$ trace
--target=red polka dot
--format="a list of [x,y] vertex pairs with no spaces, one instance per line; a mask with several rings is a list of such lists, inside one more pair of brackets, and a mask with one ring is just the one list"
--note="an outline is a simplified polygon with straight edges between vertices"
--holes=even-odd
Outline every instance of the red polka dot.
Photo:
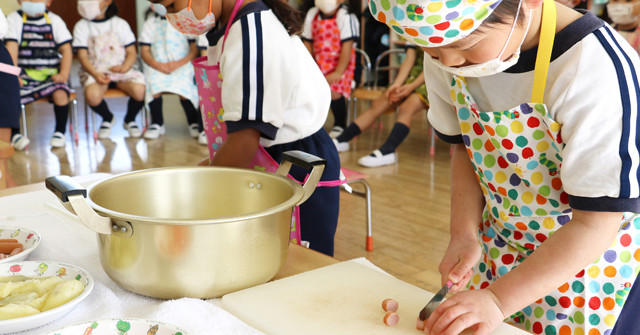
[[507,254],[502,256],[502,262],[506,265],[512,264],[514,260],[514,256],[510,254]]
[[560,199],[563,204],[568,204],[569,202],[568,194],[564,192],[563,191],[560,195]]
[[531,243],[525,243],[524,247],[527,249],[532,250],[536,249],[535,248],[535,246]]
[[487,282],[483,282],[480,287],[482,289],[484,289],[488,287],[489,285],[489,283]]
[[536,234],[536,240],[538,240],[540,242],[544,242],[547,238],[547,236],[543,234]]
[[536,202],[541,205],[545,204],[547,201],[547,199],[543,196],[539,194],[536,197]]
[[443,39],[442,37],[432,36],[434,37],[430,37],[429,40],[432,43],[440,43],[444,40]]
[[514,238],[514,239],[518,240],[522,239],[523,235],[521,232],[517,231],[515,231],[513,236]]
[[513,148],[513,142],[507,139],[503,139],[502,142],[501,141],[503,147],[509,150]]
[[563,296],[558,299],[559,304],[564,308],[568,308],[570,307],[572,303],[570,298],[566,296]]
[[598,310],[600,308],[601,304],[601,302],[599,298],[597,297],[592,297],[589,301],[589,307],[594,310]]
[[629,234],[625,234],[620,238],[620,242],[624,247],[628,247],[631,244],[632,240],[632,239]]
[[532,157],[533,155],[533,150],[531,148],[527,147],[522,150],[522,157],[526,159]]
[[497,161],[499,166],[504,169],[508,167],[509,165],[507,161],[505,160],[503,156],[499,156]]
[[422,14],[424,12],[422,8],[421,7],[417,7],[416,9],[415,7],[415,13],[418,14]]
[[540,124],[540,123],[539,119],[535,117],[532,117],[528,119],[527,124],[530,128],[537,128]]
[[584,268],[583,270],[582,270],[577,274],[575,276],[576,278],[580,278],[584,276],[585,272]]
[[541,334],[543,330],[542,324],[539,322],[535,322],[532,327],[532,331],[537,334]]
[[478,123],[474,123],[473,125],[473,129],[474,131],[477,135],[481,135],[483,133],[483,129],[482,128]]
[[494,192],[496,192],[496,190],[495,186],[491,183],[488,184],[488,185],[490,189]]
[[560,178],[556,177],[557,178],[553,178],[551,183],[554,190],[560,190],[562,187],[562,182]]
[[439,30],[443,31],[449,28],[450,24],[448,21],[446,21],[441,23],[440,23],[434,26],[437,30]]
[[494,149],[495,151],[495,147],[491,141],[486,141],[485,144],[485,149],[489,152],[493,151]]

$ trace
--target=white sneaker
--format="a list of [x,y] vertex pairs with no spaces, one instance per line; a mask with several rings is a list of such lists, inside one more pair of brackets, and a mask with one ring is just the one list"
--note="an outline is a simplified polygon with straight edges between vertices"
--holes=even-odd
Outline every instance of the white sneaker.
[[344,130],[343,128],[338,126],[334,126],[332,130],[330,131],[329,135],[331,138],[335,138],[339,136]]
[[336,138],[332,139],[332,140],[338,152],[345,152],[349,150],[349,142],[339,142]]
[[375,149],[370,155],[362,157],[358,161],[359,164],[366,167],[377,167],[381,166],[394,164],[396,161],[396,156],[395,152],[384,155],[379,150]]
[[207,137],[204,131],[203,131],[199,133],[198,138],[198,143],[201,145],[208,145]]
[[15,150],[19,150],[20,151],[25,150],[28,145],[29,145],[30,141],[27,137],[22,135],[23,134],[15,134],[11,139],[11,141],[10,141],[13,146]]
[[198,129],[199,128],[197,123],[194,123],[189,125],[189,132],[191,137],[196,138],[198,137],[200,133]]
[[164,126],[161,126],[157,124],[151,124],[149,128],[145,131],[144,136],[145,139],[157,139],[157,138],[165,133],[165,129]]
[[51,146],[55,148],[61,148],[65,146],[66,142],[66,138],[64,134],[60,132],[55,132],[52,137],[50,143]]
[[98,134],[98,138],[100,139],[104,139],[109,138],[112,128],[113,124],[113,120],[109,122],[103,121],[99,129]]
[[131,138],[132,137],[137,138],[142,136],[142,132],[138,125],[134,122],[136,121],[132,121],[128,123],[126,123],[123,125],[124,129],[128,131]]

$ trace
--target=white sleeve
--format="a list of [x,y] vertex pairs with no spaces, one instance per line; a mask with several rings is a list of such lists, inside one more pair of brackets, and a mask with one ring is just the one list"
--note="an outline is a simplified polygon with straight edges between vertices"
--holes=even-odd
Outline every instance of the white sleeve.
[[113,25],[116,26],[117,32],[122,45],[126,47],[135,43],[136,42],[136,38],[129,24],[125,20],[115,16],[112,20],[116,20]]
[[340,31],[340,38],[342,42],[352,40],[357,42],[359,38],[359,23],[357,18],[354,14],[350,14],[345,7],[341,7],[338,12],[336,19],[339,31]]
[[303,27],[303,31],[301,35],[301,39],[305,41],[311,41],[313,40],[312,29],[312,23],[319,11],[318,8],[314,7],[307,12],[304,23]]
[[7,20],[2,11],[2,9],[0,9],[0,40],[4,39],[5,36],[7,32],[8,28]]
[[461,139],[455,139],[461,135],[459,123],[451,97],[449,84],[452,78],[451,75],[437,68],[430,63],[429,55],[425,54],[423,67],[429,103],[428,118],[430,124],[440,135],[443,140],[452,143],[459,143]]
[[72,36],[67,27],[65,22],[57,14],[49,13],[50,18],[53,31],[54,39],[57,46],[67,43],[72,41]]
[[89,33],[89,29],[88,25],[90,24],[88,20],[82,19],[76,23],[73,30],[73,40],[72,44],[73,48],[87,48],[88,46]]
[[144,23],[141,34],[140,35],[138,40],[140,44],[142,44],[151,45],[153,41],[153,34],[155,22],[155,18],[151,16]]
[[197,37],[197,45],[200,50],[206,50],[209,46],[208,40],[204,34]]
[[7,33],[5,37],[5,41],[8,40],[16,41],[19,45],[22,37],[22,32],[23,20],[21,16],[20,16],[18,12],[13,12],[7,16],[8,29]]

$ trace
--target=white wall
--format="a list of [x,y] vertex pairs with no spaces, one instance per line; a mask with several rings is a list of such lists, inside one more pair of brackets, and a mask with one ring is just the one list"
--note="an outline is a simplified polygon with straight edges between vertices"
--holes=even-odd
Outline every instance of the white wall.
[[[150,4],[147,0],[136,0],[137,22],[137,36],[140,36],[145,19],[144,15],[148,8],[149,8]],[[0,0],[0,1],[4,1],[5,0]],[[11,1],[13,0],[8,0]]]

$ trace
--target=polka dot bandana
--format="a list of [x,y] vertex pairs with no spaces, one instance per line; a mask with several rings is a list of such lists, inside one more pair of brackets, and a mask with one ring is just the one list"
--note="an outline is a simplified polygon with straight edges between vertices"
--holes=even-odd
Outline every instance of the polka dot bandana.
[[454,42],[472,33],[493,11],[502,0],[368,0],[371,14],[379,21],[388,25],[392,30],[405,39],[420,46],[429,47],[443,46]]

